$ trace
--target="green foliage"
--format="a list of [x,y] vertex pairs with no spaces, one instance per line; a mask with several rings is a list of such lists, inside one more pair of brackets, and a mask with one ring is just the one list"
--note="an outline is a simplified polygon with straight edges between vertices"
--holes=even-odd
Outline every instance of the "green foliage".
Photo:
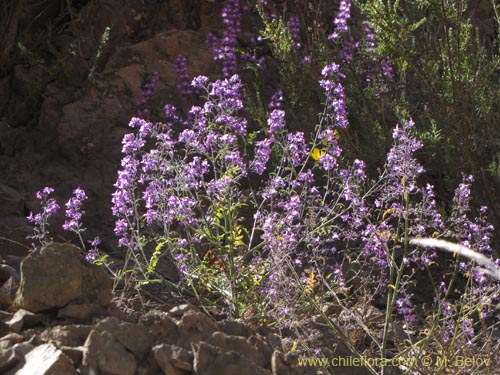
[[427,169],[438,177],[441,170],[448,170],[455,180],[459,177],[459,170],[475,173],[485,169],[494,159],[499,146],[500,132],[498,125],[500,118],[498,97],[500,93],[500,87],[497,68],[500,62],[498,51],[495,47],[498,43],[476,26],[473,17],[475,9],[478,5],[464,0],[457,1],[437,0],[413,1],[356,1],[376,33],[378,42],[377,54],[389,56],[398,69],[394,84],[395,89],[392,99],[397,105],[408,110],[420,125],[420,138],[425,139],[439,131],[439,137],[434,136],[428,146]]

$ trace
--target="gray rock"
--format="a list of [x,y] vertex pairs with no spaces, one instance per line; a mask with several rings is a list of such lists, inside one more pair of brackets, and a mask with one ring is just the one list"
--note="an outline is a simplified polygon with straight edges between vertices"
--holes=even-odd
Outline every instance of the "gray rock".
[[74,245],[53,243],[37,249],[27,256],[21,264],[21,282],[14,301],[14,307],[36,312],[62,307],[70,303],[87,303],[108,304],[112,297],[112,282],[106,273],[104,269],[84,261],[80,249]]
[[98,374],[102,373],[108,375],[134,375],[137,367],[136,361],[133,355],[129,352],[108,332],[99,332],[96,330],[92,330],[84,345],[86,350],[84,351],[81,368],[81,374],[86,375]]

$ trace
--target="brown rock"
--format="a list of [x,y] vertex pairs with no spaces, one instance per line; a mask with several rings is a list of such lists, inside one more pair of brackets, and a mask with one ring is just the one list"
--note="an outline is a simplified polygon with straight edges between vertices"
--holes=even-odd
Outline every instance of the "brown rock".
[[37,347],[32,350],[26,355],[24,364],[17,366],[20,367],[15,373],[17,375],[78,375],[70,359],[52,344],[48,343],[49,344],[44,344]]
[[184,314],[178,323],[179,335],[179,346],[189,349],[192,344],[208,340],[212,333],[218,330],[218,328],[214,321],[202,313],[190,310]]
[[6,264],[0,264],[0,282],[4,282],[12,278],[17,282],[19,281],[19,275],[17,271],[12,267]]
[[[18,286],[18,280],[15,275],[9,277],[3,284],[0,288],[0,308],[8,308],[12,305],[14,296]],[[13,272],[17,272],[14,269],[6,265],[1,265],[4,267],[3,270],[13,270]]]
[[116,340],[128,350],[134,354],[139,361],[143,360],[148,354],[151,348],[152,343],[152,339],[144,325],[140,324],[135,324],[127,322],[123,322],[113,317],[109,317],[99,322],[95,327],[96,330],[102,332],[106,331],[113,335]]
[[45,316],[41,314],[35,314],[29,311],[22,309],[20,309],[8,320],[5,322],[10,329],[12,331],[17,333],[24,329],[34,326],[42,322],[45,318]]
[[270,371],[257,366],[249,360],[234,351],[226,352],[221,352],[220,349],[205,342],[201,342],[194,346],[194,373],[201,375],[232,375],[236,374],[241,375],[271,375]]
[[148,312],[140,318],[139,322],[146,326],[152,339],[154,344],[166,343],[167,344],[177,344],[179,339],[179,331],[178,327],[176,323],[169,315],[169,314],[162,311],[154,310]]
[[85,349],[83,346],[74,347],[66,346],[59,347],[63,353],[70,358],[75,367],[76,367],[80,366],[83,358],[83,353]]
[[67,319],[71,319],[80,322],[86,322],[90,320],[95,317],[101,317],[107,315],[106,309],[102,305],[92,304],[73,304],[66,306],[59,310],[57,316],[58,318]]
[[15,307],[37,312],[62,307],[72,302],[79,303],[90,303],[105,304],[109,303],[112,297],[112,282],[103,269],[97,266],[84,261],[79,248],[73,245],[53,243],[37,249],[27,256],[21,264],[21,279],[14,303]]
[[226,352],[231,351],[235,351],[256,365],[260,367],[265,367],[265,359],[263,353],[259,351],[256,347],[252,346],[244,337],[240,336],[230,336],[224,333],[220,332],[214,332],[207,342],[212,345],[219,347],[222,351]]
[[173,353],[172,346],[165,344],[155,346],[152,350],[154,355],[155,360],[162,370],[164,375],[186,375],[189,373],[174,366],[172,359]]
[[199,310],[193,306],[188,304],[184,304],[176,306],[169,310],[169,314],[173,317],[179,318],[189,311],[199,312]]
[[[312,366],[310,367],[302,367],[298,366],[298,356],[294,353],[289,353],[285,354],[279,350],[275,350],[272,355],[271,363],[272,375],[313,375],[317,374],[317,368]],[[358,368],[353,368],[354,372],[351,375],[357,374]],[[335,374],[344,375],[346,374],[338,372],[336,367]]]
[[3,374],[10,369],[17,365],[25,356],[29,352],[33,349],[33,345],[28,342],[22,342],[24,343],[19,343],[7,348],[0,350],[0,373]]
[[137,367],[136,361],[133,355],[126,350],[109,332],[99,332],[96,330],[92,330],[89,335],[85,343],[85,348],[81,368],[81,374],[86,375],[103,373],[107,375],[134,375]]
[[77,347],[83,345],[93,327],[85,325],[67,325],[65,326],[57,326],[49,328],[42,332],[39,337],[41,341],[50,342],[48,341],[56,342],[58,346],[66,346]]
[[193,356],[192,352],[178,346],[172,345],[171,348],[171,356],[170,360],[173,365],[178,369],[188,371],[193,371]]
[[17,216],[23,215],[24,209],[23,198],[19,192],[8,186],[0,183],[0,216],[3,217],[12,215]]
[[[0,339],[0,343],[1,343],[8,342],[8,345],[6,346],[10,346],[17,343],[23,342],[25,339],[25,337],[24,336],[17,333],[10,333],[3,336]],[[5,347],[1,346],[0,349],[1,349]]]
[[242,323],[237,321],[231,320],[226,320],[217,323],[218,326],[221,331],[229,335],[238,336],[242,336],[247,338],[252,335],[252,332],[250,328]]

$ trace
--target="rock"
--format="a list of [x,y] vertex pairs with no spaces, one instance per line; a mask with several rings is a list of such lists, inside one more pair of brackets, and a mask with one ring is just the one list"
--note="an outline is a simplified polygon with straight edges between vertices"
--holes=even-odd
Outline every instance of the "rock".
[[26,342],[22,342],[24,343],[19,343],[12,346],[4,350],[0,350],[0,373],[4,374],[18,364],[25,356],[29,352],[33,349],[33,344]]
[[107,275],[104,269],[84,261],[79,248],[70,244],[63,244],[53,243],[37,249],[27,256],[21,264],[21,282],[14,301],[15,308],[23,308],[33,312],[37,312],[62,307],[70,303],[87,303],[108,304],[112,297],[112,281]]
[[38,346],[25,355],[24,364],[18,365],[19,369],[16,369],[15,375],[77,375],[77,372],[69,358],[52,344],[49,343]]
[[271,375],[271,371],[259,367],[235,351],[223,352],[220,349],[205,342],[201,342],[194,345],[194,373],[201,375],[232,375],[236,374],[241,375]]
[[18,343],[25,341],[25,337],[24,336],[17,333],[15,333],[11,332],[11,333],[5,335],[0,338],[0,350],[6,349],[6,348]]
[[[156,361],[162,370],[164,375],[186,375],[189,373],[174,366],[172,362],[173,351],[172,346],[165,344],[154,346],[152,350]],[[192,369],[192,363],[191,366]]]
[[58,318],[74,320],[80,322],[86,322],[90,320],[95,317],[102,317],[107,315],[107,311],[102,305],[92,304],[72,304],[67,306],[66,306],[59,310],[57,316]]
[[16,291],[18,287],[18,281],[12,276],[6,280],[0,288],[0,308],[8,308],[12,305],[14,296]]
[[221,331],[229,335],[238,336],[242,336],[247,338],[252,335],[252,332],[250,328],[242,323],[237,321],[231,320],[225,320],[227,321],[222,321],[217,323],[218,326]]
[[24,212],[24,208],[23,197],[19,192],[12,188],[6,185],[0,183],[0,217],[11,216],[22,216]]
[[[298,366],[298,357],[296,353],[289,352],[285,354],[278,350],[277,350],[272,353],[271,367],[273,375],[316,375],[318,368],[314,366],[304,367]],[[358,367],[353,367],[352,375],[358,374]],[[348,375],[343,372],[338,372],[336,367],[334,373],[340,375]]]
[[220,332],[214,332],[207,342],[212,345],[219,347],[223,352],[231,351],[235,351],[249,360],[259,367],[265,367],[265,359],[263,353],[249,343],[244,337],[240,336],[230,336],[224,333]]
[[96,330],[92,330],[89,335],[85,343],[85,350],[83,356],[81,368],[81,374],[86,375],[103,373],[107,375],[134,375],[137,367],[136,361],[133,355],[129,352],[108,332],[99,332]]
[[0,310],[0,320],[5,320],[13,316],[13,314],[6,311]]
[[169,314],[158,310],[153,310],[148,312],[140,318],[139,322],[146,326],[153,341],[153,344],[158,344],[162,343],[169,344],[177,344],[179,339],[179,330],[175,321],[171,318]]
[[66,346],[59,347],[63,353],[70,358],[75,367],[76,367],[80,366],[82,361],[83,355],[85,348],[81,346],[76,347]]
[[19,282],[19,275],[17,271],[12,267],[8,265],[4,264],[0,264],[0,282],[4,282],[8,280],[8,279],[12,277],[16,282]]
[[86,325],[67,325],[65,326],[55,326],[47,329],[40,334],[40,340],[46,342],[55,342],[59,346],[66,346],[77,347],[83,345],[93,327]]
[[218,328],[214,321],[202,313],[191,310],[188,310],[182,317],[178,323],[179,335],[179,346],[190,349],[192,344],[208,340],[212,333],[218,330]]
[[99,322],[95,327],[96,330],[102,332],[109,332],[118,342],[135,355],[138,360],[141,361],[147,356],[151,348],[152,343],[152,339],[144,325],[140,324],[135,324],[127,322],[120,322],[117,318],[109,317]]
[[171,348],[171,356],[170,360],[174,367],[181,370],[189,371],[193,371],[193,356],[192,352],[180,347],[173,345]]
[[262,354],[264,361],[264,367],[269,368],[270,368],[272,354],[273,350],[272,346],[259,335],[251,335],[247,340],[248,343],[260,353]]
[[169,310],[169,314],[173,317],[179,318],[189,311],[199,312],[199,310],[193,306],[188,304],[184,304],[176,306]]
[[42,322],[45,318],[45,316],[38,314],[34,314],[31,312],[23,309],[19,309],[10,319],[5,322],[10,329],[12,331],[17,333],[24,329],[34,326]]
[[13,298],[8,294],[5,293],[0,290],[0,309],[7,309],[11,306],[13,302]]

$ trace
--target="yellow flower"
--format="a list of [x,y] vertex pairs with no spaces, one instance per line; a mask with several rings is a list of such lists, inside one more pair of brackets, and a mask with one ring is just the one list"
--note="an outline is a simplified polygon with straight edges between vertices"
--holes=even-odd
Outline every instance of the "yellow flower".
[[326,156],[326,152],[325,150],[321,150],[318,148],[314,148],[311,153],[310,156],[316,161],[320,160],[325,154]]

